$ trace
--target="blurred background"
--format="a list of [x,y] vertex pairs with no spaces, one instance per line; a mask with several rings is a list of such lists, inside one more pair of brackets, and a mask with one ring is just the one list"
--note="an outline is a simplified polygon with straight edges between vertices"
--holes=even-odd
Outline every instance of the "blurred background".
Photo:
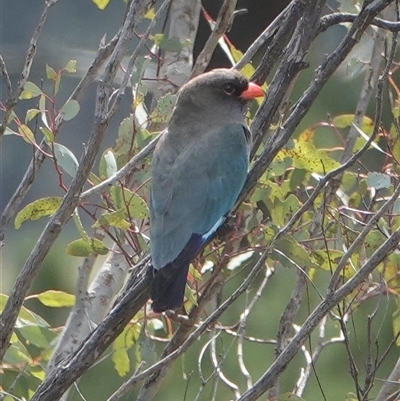
[[[64,76],[58,97],[61,106],[93,60],[102,37],[111,38],[119,28],[125,9],[125,2],[114,0],[102,12],[89,0],[61,0],[51,9],[38,45],[37,53],[29,80],[46,89],[45,64],[51,65],[57,72],[71,59],[77,59],[77,73]],[[360,89],[363,61],[368,59],[370,44],[367,37],[359,45],[351,58],[344,63],[327,85],[298,129],[297,134],[307,127],[338,114],[353,113]],[[6,63],[12,82],[16,83],[19,77],[29,42],[41,15],[44,1],[18,0],[2,0],[0,7],[0,51]],[[352,388],[352,381],[347,370],[348,362],[343,343],[328,347],[315,367],[320,382],[313,376],[304,397],[310,400],[344,400],[347,390]],[[255,337],[275,339],[279,318],[291,294],[295,273],[290,269],[278,269],[270,280],[266,292],[249,321],[248,332]],[[35,293],[56,288],[73,294],[77,267],[82,260],[66,255],[65,248],[67,243],[78,236],[75,227],[70,222],[55,244],[37,278],[31,292]],[[28,221],[18,230],[9,227],[4,247],[0,249],[1,279],[1,292],[7,294],[46,223],[45,218],[35,222]],[[244,52],[253,41],[289,2],[288,0],[239,0],[237,9],[246,8],[248,12],[237,17],[228,37],[235,46]],[[0,211],[4,208],[28,166],[32,155],[32,147],[17,136],[8,135],[0,143]],[[193,400],[200,386],[197,357],[204,341],[197,344],[180,360],[174,364],[155,400]],[[69,148],[79,159],[90,132],[94,111],[96,85],[94,83],[80,101],[81,109],[77,117],[61,128],[58,141]],[[87,373],[78,385],[86,400],[105,400],[125,378],[119,378],[112,366],[110,358],[104,358]],[[337,26],[329,29],[317,39],[309,56],[310,67],[301,74],[293,93],[293,98],[298,97],[308,85],[316,67],[336,46],[345,33],[345,27]],[[53,164],[47,159],[22,206],[44,196],[63,196]],[[274,359],[274,345],[246,343],[245,356],[255,378],[259,377]],[[376,307],[376,300],[364,304],[353,325],[361,335],[357,339],[359,362],[364,360],[366,316]],[[63,325],[69,310],[45,308],[36,301],[28,301],[26,305],[48,320],[52,326]],[[113,145],[120,122],[129,114],[131,99],[129,92],[113,120],[103,145],[104,149]],[[379,346],[383,349],[392,339],[392,328],[386,323],[380,327],[385,317],[393,312],[393,306],[389,298],[382,307],[380,318],[376,320],[376,328],[385,333]],[[283,377],[282,388],[289,392],[298,378],[299,368],[304,365],[304,356],[298,354]],[[240,376],[236,358],[225,362],[225,373],[245,388],[244,378]],[[202,16],[195,47],[196,57],[210,32],[208,25]],[[241,298],[221,320],[226,325],[235,323],[232,317],[241,313],[245,300]],[[327,148],[337,144],[337,140],[329,130],[320,129],[318,140]],[[203,0],[203,7],[215,18],[222,2],[218,0]],[[209,68],[228,66],[228,60],[218,48]],[[315,304],[319,298],[311,290],[298,318],[304,319],[309,313],[307,304]],[[225,334],[217,340],[221,351],[229,348],[234,339]],[[35,103],[24,102],[15,111],[21,117]],[[227,284],[227,291],[232,291],[243,279],[238,275]],[[386,377],[391,368],[391,359],[380,370],[382,377]],[[2,80],[0,86],[0,101],[5,102],[7,93]],[[211,372],[208,358],[204,358],[204,375]],[[228,390],[221,390],[225,401],[234,397]],[[367,161],[372,171],[380,161],[375,159]],[[321,273],[316,279],[316,284],[325,282],[327,278]],[[339,335],[338,327],[331,326],[329,335]],[[160,352],[164,344],[156,344],[156,352]],[[135,400],[133,392],[123,400]],[[204,393],[200,400],[206,400],[212,395]],[[329,6],[334,10],[338,5],[332,0]],[[71,399],[82,400],[81,396],[75,393]]]

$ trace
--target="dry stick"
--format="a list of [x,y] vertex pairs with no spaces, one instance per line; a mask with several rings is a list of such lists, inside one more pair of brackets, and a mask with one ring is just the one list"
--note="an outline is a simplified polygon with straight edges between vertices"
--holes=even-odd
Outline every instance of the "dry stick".
[[[305,15],[305,10],[309,3],[308,1],[300,0],[292,0],[287,7],[287,11],[282,17],[278,24],[278,28],[271,41],[265,53],[252,78],[252,80],[259,84],[264,83],[267,77],[270,73],[277,60],[283,58],[281,57],[294,49],[287,46],[287,45],[292,36],[295,29],[299,22],[299,15]],[[257,141],[253,141],[253,149]],[[254,132],[256,138],[258,133]],[[269,122],[264,125],[269,126]],[[252,158],[254,153],[252,149]],[[272,83],[269,88],[273,87]],[[281,104],[280,100],[277,104]]]
[[288,13],[293,7],[292,1],[274,20],[256,39],[250,46],[246,51],[243,56],[236,64],[233,68],[239,70],[243,68],[246,64],[250,63],[252,59],[259,49],[263,46],[266,41],[274,35],[278,31],[280,27],[284,26],[284,22],[286,17]]
[[159,61],[156,69],[157,85],[152,103],[154,105],[156,101],[167,94],[174,93],[185,83],[189,80],[193,64],[193,50],[198,29],[201,10],[201,0],[194,0],[190,1],[184,0],[174,0],[168,10],[167,15],[168,24],[163,25],[164,35],[170,38],[178,38],[181,43],[187,42],[189,45],[182,46],[179,51],[166,50],[160,53]]
[[[357,17],[357,14],[343,13],[334,13],[323,16],[320,21],[319,31],[323,32],[333,25],[344,23],[353,23]],[[400,32],[400,22],[394,22],[379,18],[374,18],[370,24],[389,31],[394,32]]]
[[208,65],[211,59],[211,57],[220,39],[230,27],[236,6],[237,0],[224,0],[219,12],[214,28],[204,47],[197,58],[196,62],[192,70],[191,77],[192,78],[204,72]]
[[[30,189],[45,158],[44,152],[49,148],[44,140],[40,143],[40,150],[36,150],[32,159],[25,173],[18,186],[3,211],[0,218],[0,241],[4,240],[5,230],[15,216],[18,209],[22,201]],[[100,68],[109,56],[116,45],[120,32],[118,32],[110,42],[104,46],[101,43],[96,57],[86,73],[82,78],[67,101],[67,102],[73,99],[77,100],[86,88],[96,77]],[[55,132],[57,132],[64,120],[60,119],[57,119],[56,123]]]
[[[264,138],[266,129],[270,126],[287,92],[296,78],[298,73],[306,66],[304,60],[309,50],[310,45],[314,38],[316,31],[316,25],[309,26],[299,23],[298,15],[301,14],[308,20],[310,18],[305,11],[309,5],[309,1],[305,0],[293,1],[293,7],[286,15],[282,26],[274,36],[273,40],[266,53],[259,67],[252,78],[256,82],[261,83],[265,80],[276,60],[282,53],[284,55],[270,84],[265,98],[261,106],[258,110],[251,126],[252,136],[252,145],[250,157],[253,159],[261,143]],[[312,32],[312,38],[309,34],[305,35],[300,30],[301,26],[306,33]],[[310,12],[311,16],[315,16],[316,10]]]
[[0,361],[8,347],[11,334],[20,309],[35,277],[45,257],[79,202],[79,196],[90,172],[99,148],[106,131],[109,121],[106,117],[107,113],[109,97],[111,92],[111,85],[129,42],[129,38],[132,34],[132,30],[145,11],[145,6],[151,2],[149,1],[143,6],[137,6],[136,2],[131,3],[118,43],[115,48],[98,88],[95,112],[95,119],[86,152],[75,176],[59,208],[50,219],[15,282],[0,319]]
[[399,386],[400,374],[400,358],[399,358],[396,363],[393,369],[388,378],[384,383],[379,392],[375,400],[376,401],[386,401],[390,399],[391,399],[390,396],[393,392],[398,391]]
[[[277,338],[277,345],[275,351],[275,356],[278,357],[287,344],[291,334],[291,330],[294,319],[298,312],[307,281],[306,276],[300,268],[297,272],[296,283],[289,301],[283,313],[279,323]],[[321,16],[325,1],[314,1],[309,4],[305,11],[305,16],[299,22],[294,33],[293,38],[299,48],[309,48],[316,35],[317,22]],[[280,381],[278,377],[269,393],[269,398],[273,399],[278,397],[280,390]],[[297,58],[289,53],[288,58]],[[287,45],[289,50],[293,40]],[[301,53],[301,60],[305,54]],[[285,60],[281,63],[284,64]]]
[[244,360],[243,344],[245,337],[245,330],[247,322],[247,319],[251,312],[254,307],[261,297],[263,291],[270,277],[272,276],[273,272],[270,268],[266,268],[264,277],[256,292],[256,293],[249,304],[241,315],[240,317],[238,331],[237,329],[238,341],[237,351],[238,365],[241,372],[246,379],[247,389],[251,388],[253,384],[251,375],[250,374],[246,367]]
[[344,339],[342,335],[338,337],[333,337],[329,339],[324,341],[325,335],[325,331],[327,320],[327,316],[325,316],[320,323],[320,327],[319,327],[317,343],[311,355],[308,352],[303,345],[302,350],[306,357],[307,362],[306,366],[303,370],[293,390],[294,394],[299,397],[302,397],[304,391],[307,383],[312,372],[313,368],[323,349],[329,345],[338,343],[342,343]]
[[80,343],[81,339],[86,337],[87,335],[93,328],[94,323],[89,319],[87,309],[90,302],[87,292],[87,288],[91,271],[97,258],[97,255],[90,255],[84,259],[83,263],[79,267],[79,271],[75,295],[76,300],[72,310],[65,324],[63,331],[60,335],[48,365],[47,368],[47,372],[51,371],[60,361],[64,359],[74,351]]
[[5,62],[1,54],[0,55],[0,71],[5,81],[8,93],[8,98],[11,99],[12,97],[12,85],[7,69]]
[[[57,0],[48,0],[45,4],[43,11],[38,24],[31,39],[27,52],[25,61],[17,87],[14,93],[6,100],[6,109],[4,114],[2,123],[0,125],[0,141],[2,138],[10,116],[13,109],[17,103],[19,97],[23,90],[23,88],[29,77],[31,68],[35,55],[36,55],[37,43],[43,27],[46,21],[50,7],[51,7],[59,1]],[[2,60],[2,71],[5,78],[10,92],[11,87],[11,83],[6,72],[4,60]]]

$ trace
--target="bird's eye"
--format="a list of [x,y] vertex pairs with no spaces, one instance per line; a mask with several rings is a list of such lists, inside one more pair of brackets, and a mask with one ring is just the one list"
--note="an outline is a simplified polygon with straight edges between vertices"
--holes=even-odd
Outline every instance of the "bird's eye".
[[223,90],[226,94],[231,95],[235,93],[236,91],[236,90],[235,86],[231,83],[228,83],[223,86]]

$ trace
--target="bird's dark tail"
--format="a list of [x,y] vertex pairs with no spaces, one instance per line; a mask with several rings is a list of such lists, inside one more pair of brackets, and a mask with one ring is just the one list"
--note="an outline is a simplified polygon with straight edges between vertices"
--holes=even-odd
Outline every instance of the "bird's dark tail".
[[189,266],[191,260],[199,251],[204,242],[204,237],[197,234],[193,234],[185,247],[174,261],[170,262],[160,269],[156,270],[151,289],[151,297],[153,301],[152,308],[154,312],[162,312],[166,310],[174,310],[179,308],[183,304],[185,288]]
[[172,262],[163,268],[155,272],[155,274],[152,285],[151,296],[153,301],[152,308],[154,312],[162,312],[168,310],[174,310],[179,308],[183,302],[186,283],[189,266],[189,262],[184,266],[180,266],[179,270],[171,281],[171,265],[175,262]]

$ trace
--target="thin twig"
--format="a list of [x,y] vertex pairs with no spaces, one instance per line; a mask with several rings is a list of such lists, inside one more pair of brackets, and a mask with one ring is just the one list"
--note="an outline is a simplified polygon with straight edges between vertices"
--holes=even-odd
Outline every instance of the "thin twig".
[[230,27],[236,6],[237,0],[224,0],[219,12],[214,28],[211,34],[200,53],[192,70],[191,77],[192,78],[204,72],[208,65],[211,59],[213,53],[220,39]]
[[[5,130],[10,116],[13,109],[17,103],[18,99],[22,92],[24,86],[28,80],[35,55],[36,55],[37,43],[48,15],[50,8],[58,2],[58,0],[46,0],[44,8],[38,24],[31,38],[22,70],[17,86],[13,94],[7,99],[6,104],[6,109],[3,116],[3,120],[0,126],[0,141],[2,138]],[[2,67],[3,76],[5,71]],[[5,67],[4,61],[2,63]],[[7,82],[7,88],[9,85]]]

